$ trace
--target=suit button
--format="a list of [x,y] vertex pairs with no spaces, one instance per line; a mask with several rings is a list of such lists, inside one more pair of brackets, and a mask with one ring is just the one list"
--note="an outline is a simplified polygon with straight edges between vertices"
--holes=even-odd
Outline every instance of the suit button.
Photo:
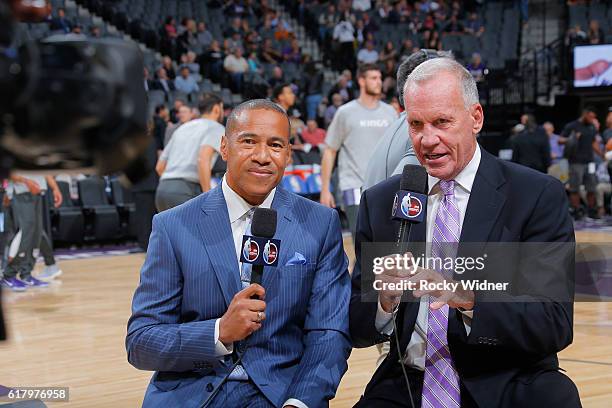
[[206,386],[206,391],[210,393],[211,392],[212,392],[214,388],[212,384],[213,383],[208,383]]
[[244,353],[246,349],[245,344],[243,342],[239,342],[237,347],[237,351],[240,353]]

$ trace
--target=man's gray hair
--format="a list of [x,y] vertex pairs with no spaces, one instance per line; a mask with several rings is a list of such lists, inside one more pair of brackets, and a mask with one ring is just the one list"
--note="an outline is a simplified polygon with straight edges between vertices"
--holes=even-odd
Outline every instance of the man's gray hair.
[[449,58],[434,58],[426,61],[416,67],[408,77],[404,86],[404,97],[407,93],[408,89],[412,86],[435,78],[439,73],[446,72],[451,73],[461,82],[462,91],[465,107],[468,108],[474,104],[479,103],[479,98],[477,86],[475,80],[468,70],[456,61]]
[[408,77],[417,66],[430,59],[439,58],[454,58],[451,51],[440,51],[429,49],[421,49],[414,53],[413,53],[400,64],[397,71],[396,78],[398,97],[400,106],[404,108],[404,86]]

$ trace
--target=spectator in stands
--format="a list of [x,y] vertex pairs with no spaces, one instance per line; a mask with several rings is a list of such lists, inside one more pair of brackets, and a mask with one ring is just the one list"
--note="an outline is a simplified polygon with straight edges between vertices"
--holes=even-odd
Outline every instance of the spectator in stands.
[[179,122],[179,109],[184,105],[186,105],[186,101],[184,99],[180,98],[176,98],[174,101],[172,109],[170,111],[170,122],[174,124],[175,123]]
[[14,291],[23,291],[30,287],[45,287],[49,284],[31,276],[35,265],[34,249],[39,248],[43,233],[43,195],[50,188],[53,194],[55,208],[60,206],[62,202],[62,195],[54,179],[49,176],[38,176],[30,175],[26,176],[15,173],[11,175],[7,193],[11,196],[10,204],[13,223],[21,232],[21,238],[16,256],[9,262],[3,273],[2,285]]
[[399,54],[400,56],[400,60],[404,60],[410,56],[413,52],[414,44],[412,40],[410,39],[403,39]]
[[354,80],[353,82],[353,76],[352,71],[348,69],[343,69],[342,74],[347,80],[347,86],[351,91],[354,94],[356,90],[356,85]]
[[330,39],[333,32],[334,28],[339,21],[339,15],[336,11],[336,8],[332,1],[328,5],[327,11],[320,14],[318,18],[319,32],[319,39],[323,44],[328,43]]
[[578,45],[582,45],[587,43],[588,39],[587,35],[581,28],[580,24],[576,24],[574,27],[569,29],[566,36],[565,44],[571,47]]
[[321,170],[322,186],[320,201],[323,205],[334,208],[335,201],[330,191],[330,184],[332,171],[336,156],[341,151],[338,162],[339,182],[339,189],[342,193],[342,204],[348,219],[351,231],[354,236],[360,196],[369,159],[377,143],[383,135],[385,129],[398,117],[394,108],[380,100],[382,88],[382,79],[380,70],[374,65],[364,64],[358,69],[358,79],[360,90],[359,98],[339,108],[328,130],[325,141],[326,147],[323,157]]
[[379,55],[379,62],[385,65],[387,61],[392,60],[390,61],[394,61],[398,58],[398,53],[396,49],[395,48],[393,41],[388,40],[383,49]]
[[426,43],[427,47],[427,48],[436,50],[441,51],[442,49],[442,45],[439,32],[436,30],[432,30],[434,31],[431,31],[430,37]]
[[391,14],[392,9],[391,5],[386,1],[384,1],[379,3],[378,14],[381,19],[386,20],[388,19],[390,12]]
[[597,20],[591,20],[589,25],[589,29],[587,35],[589,44],[593,45],[604,44],[604,33],[602,29],[601,29]]
[[[297,150],[306,151],[301,135],[306,126],[301,117],[301,113],[298,109],[294,108],[289,110],[290,114],[290,124],[291,128],[290,139],[292,143],[292,149]],[[297,161],[296,164],[302,163],[304,161]]]
[[264,62],[271,64],[275,64],[282,61],[282,56],[280,52],[274,48],[271,38],[266,38],[264,42],[260,52],[261,58]]
[[249,67],[249,71],[250,73],[263,74],[263,69],[255,51],[253,51],[248,55],[247,62]]
[[83,37],[85,37],[82,30],[82,26],[77,24],[73,26],[71,33],[72,34],[76,36]]
[[559,143],[559,135],[554,133],[555,128],[551,122],[548,121],[543,124],[543,128],[546,133],[548,137],[550,147],[551,159],[551,164],[555,164],[559,162],[563,158],[563,154],[564,146]]
[[308,119],[306,127],[302,132],[301,137],[304,143],[307,143],[314,146],[318,146],[321,151],[325,140],[326,134],[326,130],[319,128],[317,122],[313,119]]
[[165,69],[162,67],[157,70],[156,74],[157,78],[151,83],[150,89],[157,90],[162,90],[167,96],[176,89],[174,82],[169,79]]
[[170,114],[168,109],[165,105],[161,104],[155,107],[155,111],[153,119],[153,136],[156,143],[156,149],[160,154],[164,147],[165,134],[167,127],[170,122]]
[[297,39],[293,39],[290,44],[285,47],[282,52],[283,60],[288,63],[300,64],[302,60],[302,55],[300,47]]
[[192,120],[193,116],[193,111],[191,107],[183,103],[179,107],[176,114],[177,122],[167,126],[166,131],[164,138],[164,146],[168,145],[174,133],[179,127],[188,122]]
[[466,23],[465,31],[468,33],[477,37],[480,37],[484,32],[485,28],[478,16],[477,12],[471,12]]
[[551,153],[549,140],[546,134],[542,128],[538,127],[534,115],[528,114],[525,129],[513,138],[512,145],[513,152],[512,157],[513,162],[526,166],[544,173],[546,173],[551,163]]
[[188,52],[182,55],[181,58],[181,68],[184,66],[188,67],[191,74],[198,76],[199,76],[200,72],[200,64],[196,62],[197,55],[192,51],[188,51]]
[[359,49],[363,48],[366,42],[367,36],[365,31],[364,26],[363,20],[359,19],[356,23],[355,28],[355,39],[356,47]]
[[341,19],[335,27],[333,33],[333,39],[337,42],[338,54],[332,61],[337,70],[347,68],[352,71],[355,67],[355,50],[354,52],[355,31],[353,26],[349,20]]
[[169,39],[174,39],[178,36],[177,31],[176,25],[176,21],[173,17],[169,16],[168,16],[165,21],[164,28],[166,35]]
[[257,32],[255,31],[252,31],[248,32],[244,40],[245,49],[249,55],[253,52],[257,52],[259,49],[261,42],[261,38]]
[[348,85],[348,80],[345,75],[341,75],[338,81],[330,91],[327,99],[332,99],[332,95],[336,93],[340,95],[344,103],[354,99],[354,93]]
[[325,109],[324,119],[325,127],[328,128],[332,121],[338,109],[344,102],[343,97],[338,93],[334,93],[331,97],[332,104]]
[[177,40],[178,52],[182,54],[191,51],[198,49],[197,31],[195,21],[192,19],[184,19],[184,29],[182,33],[178,36]]
[[272,71],[272,76],[268,81],[269,84],[271,88],[274,88],[281,84],[285,83],[284,74],[280,66],[275,66]]
[[379,28],[375,21],[371,19],[369,14],[365,13],[362,16],[362,18],[364,25],[365,34],[375,34],[378,30]]
[[71,32],[73,27],[73,23],[66,17],[64,8],[58,8],[57,17],[52,18],[50,22],[50,30],[52,31],[61,32],[67,34]]
[[227,56],[224,61],[224,70],[228,73],[230,77],[232,90],[237,93],[241,93],[243,87],[244,73],[248,72],[249,68],[248,63],[243,56],[243,49],[237,47],[232,50],[232,54]]
[[597,218],[596,200],[595,195],[597,181],[595,177],[594,172],[589,170],[589,165],[593,166],[595,152],[602,156],[599,145],[596,140],[596,135],[598,131],[598,124],[596,116],[595,109],[591,107],[584,107],[580,118],[567,124],[561,134],[560,140],[565,146],[565,155],[568,159],[570,168],[569,169],[570,211],[574,219],[580,219],[585,215],[581,207],[579,194],[581,186],[584,186],[587,194],[588,217]]
[[225,53],[221,48],[220,44],[218,40],[213,40],[209,50],[205,52],[201,58],[204,75],[203,76],[210,79],[215,82],[220,82],[222,78],[223,74],[223,65],[225,58]]
[[161,178],[157,189],[155,202],[158,211],[163,211],[181,204],[211,188],[211,170],[218,156],[220,148],[221,139],[225,132],[224,126],[222,125],[224,112],[222,99],[216,95],[208,93],[203,95],[200,100],[199,110],[202,114],[201,118],[192,120],[179,128],[161,154],[155,169]]
[[180,69],[180,76],[175,79],[175,88],[179,91],[188,94],[194,92],[199,92],[199,87],[195,78],[191,73],[188,67],[185,66]]
[[163,56],[162,59],[162,67],[166,72],[167,75],[170,80],[174,80],[176,77],[176,72],[174,68],[174,64],[172,60],[169,56]]
[[606,144],[612,140],[612,106],[611,106],[606,117],[606,129],[603,133],[602,135],[604,144],[608,145]]
[[287,83],[283,83],[274,87],[272,94],[272,100],[281,106],[286,112],[290,112],[290,108],[294,105],[296,100],[296,96],[292,88],[291,84]]
[[234,36],[234,34],[239,34],[237,35],[242,36],[245,34],[243,31],[241,18],[237,17],[232,19],[230,26],[226,28],[223,34],[225,38],[230,38]]
[[486,67],[482,61],[481,57],[479,53],[473,53],[472,56],[471,62],[467,65],[467,69],[472,75],[476,82],[480,82],[484,80],[485,73],[486,71]]
[[324,77],[322,72],[318,71],[314,62],[309,62],[304,69],[303,80],[301,87],[304,93],[308,120],[316,119],[317,115],[317,109],[323,97],[323,89]]
[[207,30],[206,23],[201,21],[197,25],[197,43],[201,46],[203,50],[207,50],[210,46],[213,40],[212,34]]
[[386,20],[388,24],[398,24],[405,21],[402,20],[401,8],[401,6],[399,3],[395,3],[388,11],[387,18]]
[[271,24],[274,29],[274,38],[278,41],[283,41],[289,39],[292,34],[292,31],[287,22],[282,19],[279,15],[277,11],[271,10],[272,18]]
[[182,36],[188,29],[188,25],[189,19],[188,17],[183,17],[179,26],[176,28],[178,37]]
[[449,21],[446,25],[444,29],[444,32],[451,34],[463,34],[465,30],[464,26],[458,20],[456,15],[452,15]]
[[254,14],[253,10],[250,4],[245,1],[229,0],[224,7],[223,13],[229,17],[246,17]]
[[153,84],[153,80],[150,77],[149,71],[147,67],[144,67],[143,70],[143,85],[146,92],[148,92],[151,88]]
[[396,85],[396,77],[397,65],[394,59],[388,59],[385,63],[382,71],[383,79],[383,94],[389,97],[394,93]]
[[94,25],[90,27],[90,31],[89,36],[91,38],[97,39],[95,38],[101,38],[101,30],[99,26]]
[[360,50],[357,55],[357,60],[359,64],[374,64],[378,62],[379,56],[378,52],[374,48],[374,44],[371,40],[366,43],[366,47]]

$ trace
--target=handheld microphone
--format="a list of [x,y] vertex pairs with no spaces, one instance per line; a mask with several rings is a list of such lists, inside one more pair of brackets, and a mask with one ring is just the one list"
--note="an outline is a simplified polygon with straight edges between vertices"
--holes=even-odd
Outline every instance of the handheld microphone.
[[400,220],[400,227],[398,233],[397,244],[407,243],[411,225],[417,223],[425,222],[427,201],[428,176],[424,166],[408,164],[404,166],[400,182],[400,190],[396,193],[393,205],[392,214],[393,219]]
[[279,257],[281,241],[273,238],[276,231],[277,223],[277,213],[275,209],[256,208],[252,216],[251,229],[251,235],[244,235],[242,243],[241,262],[252,264],[251,279],[251,283],[261,284],[262,280],[264,266],[277,266]]
[[[400,189],[395,196],[392,211],[392,218],[400,220],[400,227],[398,233],[397,241],[398,247],[407,242],[412,224],[424,222],[426,219],[426,215],[428,180],[427,172],[423,166],[408,164],[404,166],[400,182]],[[396,320],[397,314],[393,314],[392,321],[396,347],[400,364],[408,392],[409,400],[412,408],[415,408],[415,406],[407,373],[404,365],[405,355],[400,346],[400,340]]]

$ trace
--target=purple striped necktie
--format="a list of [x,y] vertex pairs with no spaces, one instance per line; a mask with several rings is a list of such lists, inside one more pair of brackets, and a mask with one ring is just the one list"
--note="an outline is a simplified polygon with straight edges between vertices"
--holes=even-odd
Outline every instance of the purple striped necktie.
[[[428,309],[428,318],[425,368],[422,401],[422,408],[443,408],[460,407],[460,397],[459,378],[450,354],[447,337],[449,306],[445,306],[437,310]],[[454,195],[455,180],[445,181],[440,180],[439,185],[444,196],[437,210],[431,247],[431,256],[435,258],[444,258],[455,255],[453,250],[459,241],[461,227],[459,211]],[[439,271],[448,277],[452,276],[452,271]],[[430,303],[436,300],[430,297]]]

